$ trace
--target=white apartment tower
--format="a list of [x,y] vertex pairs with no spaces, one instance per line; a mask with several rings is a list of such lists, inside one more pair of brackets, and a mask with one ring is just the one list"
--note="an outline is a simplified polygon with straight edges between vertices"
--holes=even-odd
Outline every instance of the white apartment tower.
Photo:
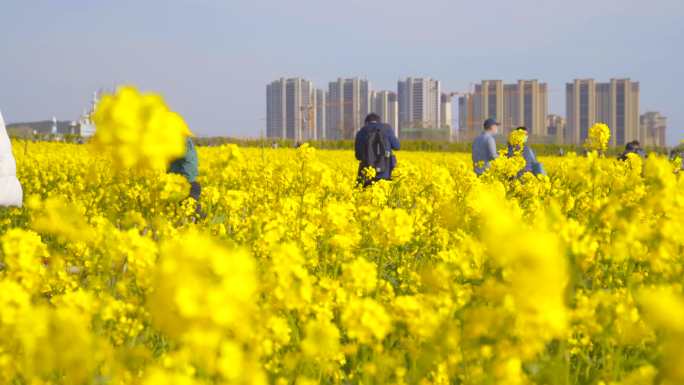
[[267,137],[274,138],[288,139],[299,141],[317,138],[316,95],[312,82],[301,78],[281,78],[267,85]]
[[442,93],[440,102],[442,103],[440,108],[441,112],[440,122],[441,120],[441,128],[449,129],[451,131],[453,123],[452,122],[452,96],[446,93]]
[[339,78],[335,81],[329,83],[326,117],[327,121],[326,127],[327,139],[353,139],[356,131],[362,127],[366,116],[370,112],[371,102],[371,96],[369,83],[367,80],[358,78]]
[[641,137],[640,139],[642,146],[649,146],[666,147],[667,118],[658,112],[649,111],[640,116],[640,129]]
[[389,124],[394,130],[396,135],[398,135],[399,122],[398,107],[398,102],[397,93],[390,91],[379,91],[377,92],[372,92],[372,111],[378,114],[381,118],[383,122]]
[[400,132],[404,129],[419,129],[423,128],[434,129],[442,128],[441,99],[441,86],[439,81],[428,78],[414,78],[408,77],[406,80],[398,82],[399,124]]
[[327,92],[320,89],[316,89],[316,109],[315,113],[316,119],[316,140],[322,140],[327,139],[327,124],[326,120],[327,104]]

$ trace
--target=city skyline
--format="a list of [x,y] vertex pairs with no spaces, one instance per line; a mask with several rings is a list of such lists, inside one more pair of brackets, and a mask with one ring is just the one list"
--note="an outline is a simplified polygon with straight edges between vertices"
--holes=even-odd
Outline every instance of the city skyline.
[[[106,1],[96,4],[83,0],[64,2],[7,0],[0,15],[0,50],[3,54],[3,69],[0,73],[0,108],[9,122],[34,121],[52,118],[76,120],[95,90],[126,82],[164,95],[171,107],[183,115],[197,135],[256,137],[266,127],[262,86],[280,76],[305,76],[320,88],[339,75],[371,79],[376,90],[394,90],[397,80],[412,76],[440,79],[443,90],[468,90],[471,79],[541,79],[549,85],[549,113],[564,115],[564,83],[575,78],[632,78],[640,81],[641,112],[656,110],[668,117],[668,140],[671,145],[684,138],[684,119],[679,92],[684,86],[683,53],[679,46],[684,39],[684,3],[678,0],[657,0],[649,3],[633,0],[554,2],[541,3],[535,0],[478,2],[428,0],[425,7],[415,7],[414,2],[381,0],[370,2],[352,1],[343,5],[297,0],[267,5],[256,2],[221,2],[205,0]],[[26,28],[25,20],[31,20],[38,28]],[[252,28],[257,19],[261,28]]]
[[500,122],[504,134],[519,126],[526,126],[531,136],[546,136],[547,132],[546,122],[548,114],[548,89],[547,84],[536,79],[519,79],[513,83],[505,83],[504,80],[496,79],[492,80],[484,80],[475,84],[472,90],[460,93],[458,101],[459,111],[459,129],[467,130],[470,137],[480,130],[482,122],[486,119],[491,118]]
[[[536,79],[519,79],[512,83],[497,79],[471,83],[472,89],[465,92],[443,92],[440,81],[432,78],[409,77],[398,80],[396,91],[374,90],[368,78],[338,78],[329,84],[328,91],[316,88],[312,82],[302,78],[280,79],[267,84],[267,137],[289,139],[297,141],[323,139],[352,139],[356,131],[363,126],[364,117],[371,112],[378,113],[383,121],[390,124],[400,138],[469,141],[479,133],[482,121],[491,117],[501,123],[501,134],[506,135],[516,127],[525,126],[535,142],[580,145],[586,139],[589,127],[596,123],[604,123],[611,127],[610,145],[621,146],[635,139],[647,146],[666,146],[667,118],[659,111],[640,111],[640,83],[631,79],[611,79],[605,82],[588,79],[576,79],[565,83],[565,111],[563,115],[548,111],[549,97],[547,83]],[[294,92],[287,102],[283,101],[282,116],[273,114],[271,89],[275,83],[306,83],[306,91],[311,95],[304,98]],[[271,129],[271,121],[289,121],[289,131],[284,127],[276,132]],[[290,106],[285,114],[285,105]]]

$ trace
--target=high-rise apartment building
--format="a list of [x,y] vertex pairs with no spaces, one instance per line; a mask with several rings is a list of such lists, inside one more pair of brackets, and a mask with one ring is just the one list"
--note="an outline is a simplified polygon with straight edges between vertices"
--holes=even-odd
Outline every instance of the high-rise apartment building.
[[327,92],[320,89],[315,90],[316,99],[315,97],[316,103],[315,115],[316,121],[316,139],[321,140],[327,139],[327,123],[326,118],[327,108]]
[[266,136],[270,138],[282,138],[286,137],[285,122],[285,101],[286,99],[284,89],[285,81],[281,79],[268,84],[266,88],[267,109],[266,124]]
[[453,122],[452,121],[453,114],[452,107],[452,98],[451,94],[446,93],[442,93],[440,99],[441,106],[440,109],[441,115],[440,120],[441,124],[441,128],[448,129],[451,134]]
[[458,133],[458,140],[470,140],[475,137],[478,131],[478,128],[483,122],[476,122],[476,118],[475,113],[474,103],[475,97],[473,93],[465,93],[458,97]]
[[267,85],[267,136],[273,138],[291,139],[298,141],[316,138],[315,95],[312,82],[301,78],[281,78]]
[[565,140],[566,120],[562,116],[554,114],[550,114],[547,118],[547,124],[546,122],[547,130],[547,134],[551,142],[558,144],[564,144]]
[[504,115],[504,85],[502,80],[485,80],[475,86],[473,104],[474,102],[474,115],[475,121],[480,121],[479,126],[486,118],[491,118],[501,122],[503,125]]
[[398,82],[399,124],[399,131],[401,136],[402,130],[437,129],[442,128],[441,99],[441,86],[439,81],[429,78],[409,78]]
[[500,80],[484,80],[480,84],[476,84],[473,92],[459,96],[459,128],[465,133],[470,133],[465,137],[471,137],[482,128],[482,123],[485,119],[492,118],[501,123],[502,133],[506,134],[516,127],[523,126],[527,127],[529,134],[537,136],[547,136],[546,123],[546,118],[548,106],[548,98],[547,85],[536,80],[520,80],[516,83],[510,84],[505,84]]
[[398,105],[398,98],[396,93],[391,91],[379,91],[377,92],[372,92],[372,105],[371,110],[379,115],[384,123],[389,124],[394,130],[396,135],[398,135],[399,124]]
[[597,102],[596,115],[596,121],[606,123],[611,129],[611,144],[621,146],[632,140],[638,140],[640,136],[639,107],[639,82],[633,82],[629,79],[611,79],[609,83],[598,83],[596,93]]
[[567,143],[580,144],[584,142],[588,134],[588,130],[594,123],[605,123],[611,128],[610,145],[621,146],[632,140],[640,139],[639,104],[639,82],[633,82],[629,79],[612,79],[607,83],[597,83],[592,79],[576,79],[571,83],[566,84]]
[[546,122],[548,106],[548,96],[546,83],[541,83],[537,80],[519,80],[517,83],[504,85],[504,102],[503,117],[499,120],[502,124],[504,132],[507,133],[516,127],[525,126],[528,130],[528,134],[536,136],[547,136]]
[[362,127],[366,116],[370,110],[370,88],[369,83],[366,79],[353,78],[343,79],[338,77],[337,81],[329,83],[326,118],[327,118],[326,132],[329,139],[353,139],[356,131]]
[[647,146],[666,147],[666,140],[667,118],[658,112],[647,112],[640,116],[640,128],[641,136],[640,141],[643,146]]
[[592,79],[576,79],[571,83],[566,83],[566,121],[567,125],[565,143],[572,144],[580,144],[584,142],[588,135],[588,130],[592,125],[596,123],[596,107],[597,103],[596,94],[596,82]]

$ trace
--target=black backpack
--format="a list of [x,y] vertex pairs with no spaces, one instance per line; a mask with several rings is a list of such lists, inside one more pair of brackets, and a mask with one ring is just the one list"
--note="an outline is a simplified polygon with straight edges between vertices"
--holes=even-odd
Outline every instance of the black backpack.
[[375,126],[370,129],[366,146],[366,166],[374,168],[378,174],[390,169],[390,164],[391,148],[386,136],[382,133],[381,126]]

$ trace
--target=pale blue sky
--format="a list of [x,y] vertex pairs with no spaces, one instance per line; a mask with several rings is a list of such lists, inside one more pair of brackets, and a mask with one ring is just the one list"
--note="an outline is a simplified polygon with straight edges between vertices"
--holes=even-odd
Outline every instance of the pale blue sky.
[[684,0],[493,0],[489,1],[437,0],[406,1],[400,0],[250,0],[30,0],[0,0],[0,108],[9,122],[52,118],[75,119],[88,102],[93,90],[123,82],[135,84],[144,89],[161,92],[198,135],[257,136],[265,123],[265,84],[281,76],[304,76],[322,88],[335,77],[367,76],[374,89],[396,89],[396,80],[406,76],[430,76],[441,80],[445,90],[462,91],[481,79],[517,80],[535,77],[550,84],[550,112],[565,114],[564,83],[576,77],[592,77],[602,81],[614,77],[630,77],[641,82],[641,110],[659,110],[668,117],[670,144],[684,139]]

